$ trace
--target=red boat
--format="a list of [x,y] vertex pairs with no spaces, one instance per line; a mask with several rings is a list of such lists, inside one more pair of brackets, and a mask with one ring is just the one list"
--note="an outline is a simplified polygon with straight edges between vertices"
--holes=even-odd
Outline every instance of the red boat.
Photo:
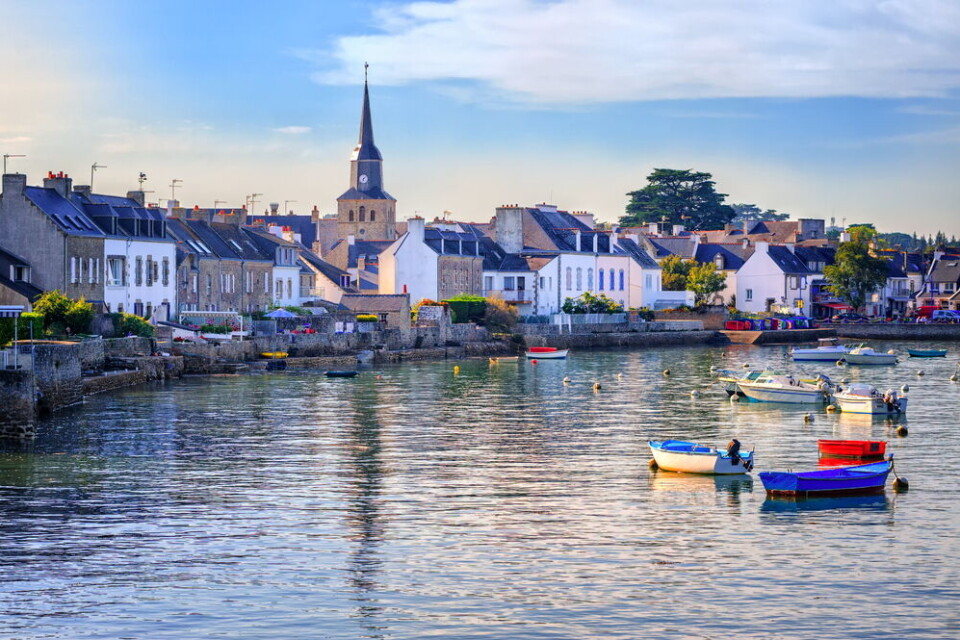
[[836,440],[826,440],[822,439],[818,441],[819,457],[864,459],[871,458],[881,458],[885,455],[886,441]]
[[552,347],[546,347],[534,346],[528,348],[528,351],[534,353],[547,353],[556,351],[559,349]]

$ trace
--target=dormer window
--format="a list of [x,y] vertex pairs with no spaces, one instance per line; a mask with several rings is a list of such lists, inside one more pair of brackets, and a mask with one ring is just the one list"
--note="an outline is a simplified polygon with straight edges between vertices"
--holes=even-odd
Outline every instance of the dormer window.
[[348,288],[350,285],[350,274],[341,274],[340,277],[340,288]]

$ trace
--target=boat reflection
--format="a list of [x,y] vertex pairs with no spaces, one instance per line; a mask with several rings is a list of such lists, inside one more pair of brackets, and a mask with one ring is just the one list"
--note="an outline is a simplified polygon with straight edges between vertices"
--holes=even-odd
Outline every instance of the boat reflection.
[[761,512],[796,512],[855,509],[859,510],[886,511],[890,509],[890,504],[885,494],[874,494],[876,495],[803,498],[794,498],[787,496],[767,497],[761,506]]
[[659,470],[651,477],[651,486],[655,491],[674,492],[699,492],[710,491],[723,492],[733,495],[753,492],[753,478],[748,475],[702,475],[678,473]]

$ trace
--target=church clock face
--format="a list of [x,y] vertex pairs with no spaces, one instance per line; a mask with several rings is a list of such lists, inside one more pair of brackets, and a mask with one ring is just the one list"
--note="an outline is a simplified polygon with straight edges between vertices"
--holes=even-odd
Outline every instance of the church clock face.
[[358,179],[361,185],[362,184],[366,184],[368,180],[368,176],[365,174],[361,174]]

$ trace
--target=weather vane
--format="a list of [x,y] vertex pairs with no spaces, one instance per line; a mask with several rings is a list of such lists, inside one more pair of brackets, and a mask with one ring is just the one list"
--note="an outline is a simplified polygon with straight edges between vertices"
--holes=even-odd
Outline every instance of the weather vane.
[[366,61],[364,64],[364,70],[365,84],[367,81],[367,72],[369,65]]

